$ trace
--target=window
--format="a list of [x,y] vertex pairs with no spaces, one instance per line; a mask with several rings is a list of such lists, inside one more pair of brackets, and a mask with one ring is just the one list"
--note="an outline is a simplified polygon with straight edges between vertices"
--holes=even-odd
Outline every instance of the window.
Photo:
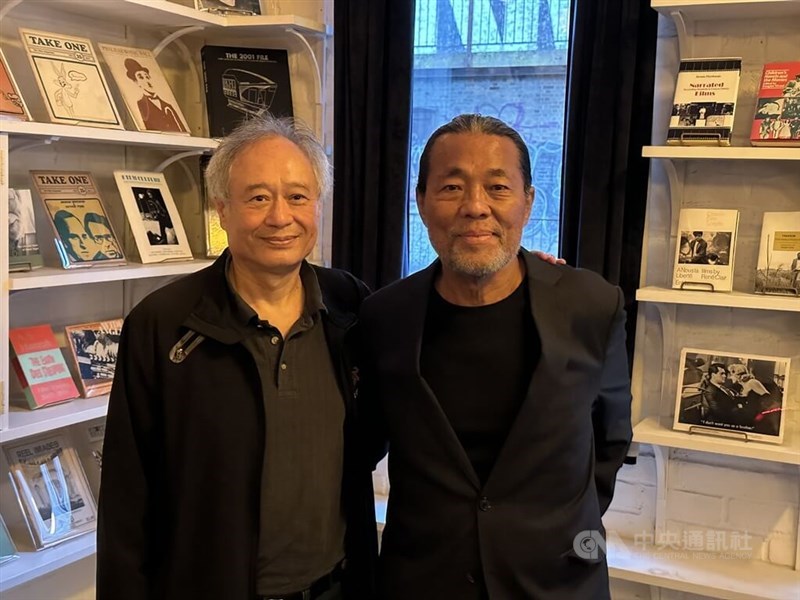
[[411,155],[408,215],[408,272],[412,273],[426,266],[436,258],[416,208],[415,191],[419,159],[426,141],[436,128],[461,113],[475,112],[500,118],[520,132],[530,151],[536,196],[531,218],[524,232],[522,243],[526,248],[557,253],[558,245],[563,137],[570,0],[416,0],[411,142]]

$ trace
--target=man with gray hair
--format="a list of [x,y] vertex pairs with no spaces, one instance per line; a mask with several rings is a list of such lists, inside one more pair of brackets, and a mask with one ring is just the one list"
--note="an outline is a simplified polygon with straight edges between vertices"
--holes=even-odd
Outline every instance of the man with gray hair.
[[229,248],[212,266],[157,290],[138,304],[125,319],[107,421],[99,514],[97,599],[102,600],[148,599],[323,600],[373,598],[372,569],[377,553],[370,464],[363,458],[353,407],[357,379],[347,334],[368,291],[364,284],[345,272],[312,266],[305,260],[316,244],[319,209],[331,192],[332,173],[324,151],[310,131],[292,121],[267,117],[248,121],[222,140],[206,170],[207,189],[228,236]]
[[622,292],[593,273],[543,261],[520,247],[522,233],[531,212],[534,194],[528,149],[518,133],[496,118],[463,114],[438,129],[428,141],[420,160],[416,199],[438,260],[425,270],[376,292],[363,303],[360,319],[363,340],[362,391],[364,410],[373,413],[378,449],[388,438],[390,492],[379,566],[379,592],[384,600],[571,600],[609,598],[601,516],[611,501],[616,473],[624,459],[631,438],[630,405]]

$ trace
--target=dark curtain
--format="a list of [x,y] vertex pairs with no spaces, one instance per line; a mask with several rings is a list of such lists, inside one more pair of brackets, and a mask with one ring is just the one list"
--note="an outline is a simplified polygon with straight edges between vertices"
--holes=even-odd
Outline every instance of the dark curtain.
[[336,0],[334,7],[334,68],[334,141],[333,266],[346,269],[376,289],[402,277],[405,252],[406,210],[411,111],[411,83],[413,60],[413,31],[415,3],[409,0]]
[[628,351],[632,357],[636,316],[635,292],[638,287],[648,179],[648,160],[641,157],[642,146],[649,144],[651,135],[655,57],[658,15],[642,0],[573,0],[571,44],[568,62],[564,166],[562,176],[562,199],[560,253],[570,265],[591,269],[622,288],[625,295],[628,318]]

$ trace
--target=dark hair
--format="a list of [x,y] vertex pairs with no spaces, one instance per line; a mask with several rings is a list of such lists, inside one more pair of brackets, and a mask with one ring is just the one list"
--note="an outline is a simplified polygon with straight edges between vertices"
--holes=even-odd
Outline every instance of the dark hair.
[[72,213],[66,210],[60,209],[53,216],[53,220],[58,234],[64,244],[65,249],[70,256],[76,260],[81,260],[72,247],[72,244],[69,238],[72,235],[67,224],[67,219],[74,219],[83,226],[80,219]]
[[94,237],[89,226],[90,223],[94,223],[104,225],[110,232],[111,230],[110,224],[107,218],[102,215],[92,212],[88,212],[84,218],[84,226],[87,233],[93,240]]
[[727,369],[725,365],[721,363],[711,363],[708,369],[709,376],[720,371],[720,370],[727,374]]
[[693,236],[698,237],[698,236],[702,237],[703,233],[703,231],[694,231],[692,232]]
[[420,158],[417,184],[416,189],[418,193],[425,194],[430,166],[430,154],[437,139],[445,134],[463,134],[468,133],[501,136],[510,139],[518,149],[520,161],[520,170],[522,175],[525,191],[528,191],[532,184],[531,164],[529,151],[524,141],[518,132],[502,121],[493,117],[476,114],[462,114],[441,126],[431,135],[427,142]]

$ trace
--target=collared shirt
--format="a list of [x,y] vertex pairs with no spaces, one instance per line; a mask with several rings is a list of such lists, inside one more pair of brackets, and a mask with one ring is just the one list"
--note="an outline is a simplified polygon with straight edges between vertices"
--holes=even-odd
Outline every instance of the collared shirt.
[[305,296],[304,312],[284,338],[278,330],[267,321],[260,320],[257,314],[235,291],[230,281],[230,260],[225,272],[234,302],[234,317],[246,334],[243,343],[256,362],[261,382],[265,415],[265,443],[262,479],[256,590],[259,595],[275,596],[300,591],[333,569],[344,557],[345,524],[341,499],[341,487],[343,471],[343,428],[345,413],[344,399],[338,385],[322,322],[322,315],[326,310],[316,275],[310,265],[303,263],[300,274]]

